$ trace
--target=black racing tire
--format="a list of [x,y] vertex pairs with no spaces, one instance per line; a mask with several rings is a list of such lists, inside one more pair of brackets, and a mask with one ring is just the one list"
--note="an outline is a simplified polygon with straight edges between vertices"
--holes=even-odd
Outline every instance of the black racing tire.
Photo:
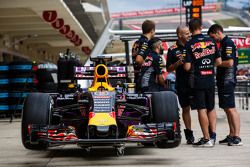
[[22,124],[21,133],[23,146],[28,149],[35,150],[43,150],[47,148],[48,147],[48,143],[44,142],[39,142],[38,144],[34,144],[30,143],[28,131],[28,125],[33,124],[48,125],[50,121],[50,117],[51,117],[50,113],[52,105],[52,99],[49,94],[41,93],[30,93],[25,101],[23,110],[22,115],[22,119],[21,126]]
[[151,100],[152,106],[152,111],[154,119],[154,121],[157,123],[168,122],[176,122],[176,130],[175,134],[173,134],[175,139],[173,143],[170,143],[166,140],[160,140],[156,142],[156,146],[159,148],[173,148],[179,146],[180,142],[181,144],[180,117],[178,103],[177,97],[175,93],[170,91],[164,91],[160,92],[156,92],[152,94],[152,102]]

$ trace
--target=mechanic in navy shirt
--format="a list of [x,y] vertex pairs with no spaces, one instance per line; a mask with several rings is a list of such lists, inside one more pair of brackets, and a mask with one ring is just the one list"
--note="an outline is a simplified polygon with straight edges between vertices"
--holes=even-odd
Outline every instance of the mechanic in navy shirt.
[[235,97],[234,93],[236,82],[236,74],[238,61],[237,58],[237,50],[235,45],[233,41],[227,36],[223,34],[223,29],[221,25],[215,24],[210,27],[208,31],[208,35],[213,38],[218,42],[220,42],[220,48],[222,59],[222,63],[217,69],[217,75],[216,75],[218,91],[219,101],[219,107],[223,109],[226,113],[229,125],[229,133],[225,139],[218,142],[221,144],[227,144],[231,146],[237,145],[243,145],[241,141],[240,134],[240,117],[235,107]]
[[136,91],[139,92],[140,92],[141,88],[140,82],[141,83],[140,79],[141,79],[139,74],[140,74],[141,65],[143,64],[146,57],[150,51],[149,44],[148,45],[149,40],[153,38],[155,34],[155,24],[153,21],[149,20],[145,20],[142,25],[142,34],[138,40],[136,41],[135,42],[132,47],[132,57],[134,69],[134,83],[136,83]]
[[[213,147],[215,141],[216,119],[216,113],[214,109],[215,97],[215,81],[214,76],[215,78],[214,70],[215,64],[218,65],[221,63],[221,59],[220,54],[217,48],[217,46],[213,39],[207,38],[201,33],[202,29],[202,24],[200,19],[192,19],[189,23],[189,29],[192,34],[192,38],[186,45],[186,55],[184,67],[185,70],[190,71],[189,84],[192,89],[194,95],[194,99],[195,106],[198,111],[198,116],[200,125],[202,130],[203,136],[199,141],[193,144],[194,146],[201,147]],[[210,137],[209,130],[209,125],[213,133],[213,137]]]
[[179,40],[168,49],[167,62],[167,71],[169,72],[176,71],[176,85],[175,85],[179,102],[182,108],[182,116],[186,129],[184,129],[185,136],[187,141],[186,143],[189,144],[193,144],[194,140],[193,132],[191,129],[190,103],[191,101],[190,102],[191,91],[188,85],[188,80],[189,74],[190,73],[183,69],[183,61],[186,55],[185,45],[188,41],[190,37],[190,32],[188,27],[183,25],[181,25],[177,27],[176,32],[178,39]]
[[151,50],[150,52],[145,59],[144,62],[141,67],[141,86],[142,92],[155,92],[163,90],[166,87],[165,82],[163,77],[162,72],[160,65],[162,61],[160,55],[163,54],[162,42],[161,41],[159,38],[154,38],[149,41]]

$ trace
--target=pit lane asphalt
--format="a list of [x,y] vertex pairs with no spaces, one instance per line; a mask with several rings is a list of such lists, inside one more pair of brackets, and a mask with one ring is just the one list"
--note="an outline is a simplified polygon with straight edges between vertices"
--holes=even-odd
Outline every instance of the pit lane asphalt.
[[[38,167],[42,166],[46,167],[63,166],[145,166],[150,167],[150,166],[187,167],[250,167],[250,111],[239,110],[241,117],[241,136],[243,140],[244,146],[237,146],[233,147],[221,145],[217,142],[214,148],[194,148],[191,146],[185,144],[185,140],[182,140],[182,144],[178,148],[172,149],[145,148],[136,144],[127,144],[125,151],[125,155],[121,157],[117,157],[114,149],[110,147],[101,148],[101,147],[93,148],[89,154],[84,150],[74,145],[61,146],[50,148],[45,151],[33,151],[25,149],[21,144],[20,131],[20,119],[15,119],[13,123],[9,124],[8,120],[0,120],[0,166],[3,167],[11,166],[22,167]],[[217,141],[219,140],[226,136],[228,131],[227,121],[224,112],[220,110],[217,110],[218,120],[217,118]],[[201,135],[200,127],[199,126],[196,111],[192,111],[194,134],[197,140]]]

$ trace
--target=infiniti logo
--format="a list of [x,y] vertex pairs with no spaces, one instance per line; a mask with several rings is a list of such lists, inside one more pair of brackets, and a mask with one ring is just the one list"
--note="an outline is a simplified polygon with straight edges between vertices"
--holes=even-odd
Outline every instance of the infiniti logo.
[[211,62],[211,60],[209,59],[203,59],[202,62],[202,64],[206,65],[204,64],[210,64]]

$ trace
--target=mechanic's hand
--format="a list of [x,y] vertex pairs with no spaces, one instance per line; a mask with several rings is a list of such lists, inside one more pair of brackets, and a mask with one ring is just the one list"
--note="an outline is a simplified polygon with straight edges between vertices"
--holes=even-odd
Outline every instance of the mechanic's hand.
[[182,60],[179,60],[175,63],[176,67],[177,67],[183,64],[184,64]]

